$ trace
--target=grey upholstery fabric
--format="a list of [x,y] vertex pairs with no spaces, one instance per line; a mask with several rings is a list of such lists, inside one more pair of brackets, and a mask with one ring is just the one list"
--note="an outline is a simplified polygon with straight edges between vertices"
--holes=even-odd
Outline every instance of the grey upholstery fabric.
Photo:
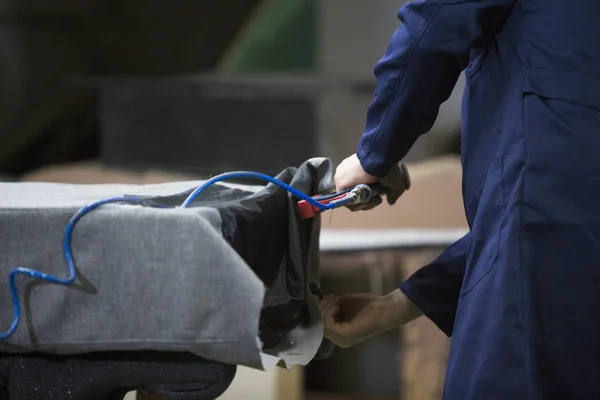
[[[189,351],[211,360],[260,368],[267,368],[258,337],[258,324],[264,291],[262,282],[221,236],[220,214],[213,208],[166,209],[110,204],[101,207],[84,216],[75,228],[72,242],[79,278],[75,285],[68,287],[45,283],[30,277],[18,276],[17,284],[21,308],[21,322],[15,334],[0,344],[1,352],[20,352],[39,351],[62,354],[117,350]],[[12,321],[13,311],[8,279],[11,270],[19,265],[66,279],[68,271],[63,252],[63,234],[70,218],[81,206],[103,198],[125,194],[168,195],[188,190],[202,182],[180,182],[155,185],[79,185],[40,183],[0,183],[0,305],[0,332],[8,329]],[[310,304],[314,322],[310,327],[301,327],[292,333],[298,340],[290,340],[291,346],[268,358],[271,364],[287,358],[286,365],[304,364],[312,358],[321,340],[322,327],[315,304]],[[243,186],[250,191],[258,187]]]

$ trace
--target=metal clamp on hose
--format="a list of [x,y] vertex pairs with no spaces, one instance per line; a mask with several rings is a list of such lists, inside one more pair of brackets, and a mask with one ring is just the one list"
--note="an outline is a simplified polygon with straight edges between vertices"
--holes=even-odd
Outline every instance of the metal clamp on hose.
[[350,194],[354,194],[354,200],[351,205],[365,204],[372,200],[376,191],[374,190],[377,188],[364,184],[360,184],[351,189]]

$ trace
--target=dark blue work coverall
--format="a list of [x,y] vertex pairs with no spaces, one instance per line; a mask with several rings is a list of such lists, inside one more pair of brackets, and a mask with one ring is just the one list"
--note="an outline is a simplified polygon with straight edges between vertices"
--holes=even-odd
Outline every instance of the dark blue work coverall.
[[466,86],[463,101],[462,134],[463,198],[470,231],[432,263],[422,268],[401,285],[401,290],[453,340],[443,396],[449,400],[600,399],[600,0],[426,0],[407,3],[398,14],[403,24],[396,31],[384,56],[375,68],[378,84],[357,154],[366,172],[382,177],[434,123],[440,105],[448,98],[462,70],[466,73]]

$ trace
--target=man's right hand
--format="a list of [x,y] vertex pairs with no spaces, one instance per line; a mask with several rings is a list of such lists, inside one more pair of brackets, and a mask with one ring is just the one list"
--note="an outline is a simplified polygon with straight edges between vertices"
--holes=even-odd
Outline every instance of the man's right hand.
[[341,348],[351,347],[378,334],[398,327],[420,316],[422,312],[398,289],[384,297],[366,293],[337,296],[327,296],[321,301],[320,305],[325,327],[325,337]]

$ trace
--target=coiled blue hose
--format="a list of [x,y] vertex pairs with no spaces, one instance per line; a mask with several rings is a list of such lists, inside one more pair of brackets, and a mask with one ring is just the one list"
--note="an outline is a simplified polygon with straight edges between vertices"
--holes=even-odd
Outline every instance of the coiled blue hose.
[[[13,304],[13,320],[9,329],[0,335],[0,341],[5,340],[15,332],[20,322],[20,305],[15,280],[16,276],[20,274],[43,280],[55,284],[68,286],[75,282],[77,276],[75,263],[72,251],[71,241],[73,232],[78,221],[87,213],[103,205],[111,203],[122,203],[139,204],[143,199],[133,196],[121,196],[101,200],[85,206],[78,210],[71,218],[66,228],[63,241],[63,250],[69,273],[68,278],[63,279],[24,267],[18,267],[12,270],[9,275],[9,283]],[[295,196],[310,203],[321,210],[326,210],[345,205],[344,199],[324,205],[318,202],[319,199],[315,199],[279,180],[268,175],[256,172],[243,171],[225,173],[214,177],[208,180],[192,192],[181,205],[182,208],[187,208],[199,194],[215,183],[228,179],[252,178],[270,182],[284,189]],[[332,195],[322,197],[329,199]]]
[[76,224],[85,214],[102,205],[110,203],[127,202],[134,203],[139,200],[134,197],[116,197],[112,198],[104,199],[83,207],[73,215],[69,222],[65,231],[63,242],[63,248],[66,262],[68,267],[69,278],[63,279],[24,267],[18,267],[12,270],[9,275],[9,285],[13,302],[13,321],[9,329],[0,335],[0,340],[5,340],[15,332],[20,322],[20,305],[15,280],[16,276],[20,274],[25,275],[59,285],[69,285],[75,282],[76,278],[76,268],[72,252],[71,243],[72,234]]

